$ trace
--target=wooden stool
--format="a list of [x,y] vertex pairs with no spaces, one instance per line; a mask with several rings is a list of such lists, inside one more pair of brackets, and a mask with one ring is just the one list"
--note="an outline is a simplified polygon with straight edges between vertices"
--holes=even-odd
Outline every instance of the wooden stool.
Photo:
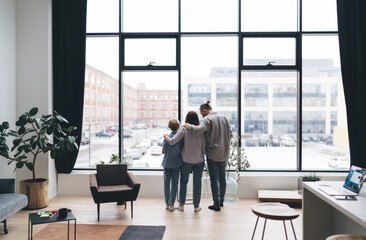
[[326,240],[366,240],[366,237],[364,236],[357,235],[343,234],[336,234],[338,235],[333,235],[328,237]]
[[265,218],[264,226],[262,234],[262,240],[264,239],[264,236],[266,224],[267,219],[274,220],[279,220],[283,221],[286,238],[288,240],[285,222],[286,220],[290,220],[293,232],[296,240],[296,236],[292,221],[292,219],[296,219],[299,215],[296,211],[285,204],[272,202],[268,202],[266,203],[259,203],[252,206],[252,212],[256,215],[258,216],[256,222],[254,229],[253,234],[251,239],[253,240],[258,222],[259,218],[260,217]]

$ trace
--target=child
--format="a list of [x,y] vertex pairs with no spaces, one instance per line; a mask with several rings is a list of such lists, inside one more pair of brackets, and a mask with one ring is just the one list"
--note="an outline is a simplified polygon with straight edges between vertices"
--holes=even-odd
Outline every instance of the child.
[[[162,152],[164,155],[162,165],[164,169],[164,192],[165,196],[166,210],[173,211],[175,210],[174,204],[177,193],[178,185],[179,174],[182,163],[181,151],[183,147],[183,139],[174,145],[168,145],[164,139]],[[180,125],[179,121],[176,119],[171,119],[169,122],[168,127],[173,131],[168,135],[170,139],[176,134],[178,129],[179,129]]]

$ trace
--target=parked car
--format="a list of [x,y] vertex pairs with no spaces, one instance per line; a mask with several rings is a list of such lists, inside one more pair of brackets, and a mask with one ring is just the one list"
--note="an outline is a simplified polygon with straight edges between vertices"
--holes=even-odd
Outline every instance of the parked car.
[[280,145],[280,140],[277,138],[273,138],[271,141],[271,145],[274,147],[279,147]]
[[259,146],[269,146],[269,141],[268,137],[261,137],[259,140]]
[[294,147],[296,145],[294,139],[289,137],[282,137],[281,141],[281,145],[283,146]]
[[145,155],[147,151],[147,150],[145,146],[141,144],[136,145],[136,148],[139,149],[140,149],[142,155]]
[[123,138],[132,138],[132,136],[133,132],[131,130],[124,128],[123,131]]
[[150,168],[150,164],[146,161],[142,160],[134,160],[132,163],[132,168]]
[[80,143],[82,145],[86,145],[90,143],[90,142],[89,138],[85,137],[82,137]]
[[127,154],[129,156],[134,160],[137,160],[141,158],[142,157],[142,153],[140,149],[136,148],[132,149],[130,149]]
[[310,138],[308,137],[302,137],[302,141],[305,142],[310,142]]
[[246,144],[244,145],[249,147],[254,146],[254,147],[258,145],[259,139],[258,137],[254,137],[246,139],[245,143]]
[[110,127],[106,129],[106,132],[113,136],[117,133],[117,131],[115,127]]
[[158,133],[154,133],[152,134],[151,134],[150,138],[152,142],[156,142],[161,138],[159,137],[163,136]]
[[334,157],[328,160],[328,165],[337,169],[349,169],[350,167],[350,161],[348,157]]
[[165,137],[161,137],[157,142],[158,147],[159,146],[163,146],[164,138]]
[[151,149],[151,155],[161,155],[162,153],[162,147],[158,146],[152,146]]
[[326,141],[325,140],[326,145],[330,145],[333,146],[333,137],[331,136],[329,136]]
[[112,137],[112,135],[108,133],[104,132],[100,132],[96,133],[96,136],[99,137],[110,137],[108,138]]
[[151,140],[149,139],[143,139],[140,144],[147,148],[150,148],[152,143],[151,144]]

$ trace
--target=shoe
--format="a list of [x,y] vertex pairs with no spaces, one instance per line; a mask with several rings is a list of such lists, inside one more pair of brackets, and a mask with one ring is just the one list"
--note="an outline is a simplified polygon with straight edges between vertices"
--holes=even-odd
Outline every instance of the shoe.
[[212,205],[208,207],[208,209],[216,211],[221,211],[220,207],[216,207],[213,205]]
[[200,207],[194,208],[194,212],[198,212],[202,210],[203,209],[199,206]]
[[180,211],[184,211],[184,205],[179,205],[177,209]]
[[224,206],[223,203],[220,203],[220,207],[223,207]]
[[169,210],[169,205],[167,203],[165,209],[168,210]]
[[169,211],[171,211],[171,212],[175,210],[175,209],[174,205],[169,205]]

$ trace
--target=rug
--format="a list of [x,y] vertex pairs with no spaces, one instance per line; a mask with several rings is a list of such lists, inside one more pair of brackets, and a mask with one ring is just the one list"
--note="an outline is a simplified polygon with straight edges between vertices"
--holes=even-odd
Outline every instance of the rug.
[[125,230],[119,239],[120,240],[162,240],[166,227],[164,226],[147,226],[131,225]]
[[[77,224],[76,237],[77,240],[133,240],[137,239],[142,240],[162,240],[165,230],[165,226],[145,226],[133,225],[129,226],[125,225],[104,225],[94,224],[96,225],[88,224]],[[32,237],[35,240],[63,240],[67,239],[67,224],[59,223],[52,223],[47,225]],[[74,226],[73,221],[70,224],[70,240],[74,238]]]

